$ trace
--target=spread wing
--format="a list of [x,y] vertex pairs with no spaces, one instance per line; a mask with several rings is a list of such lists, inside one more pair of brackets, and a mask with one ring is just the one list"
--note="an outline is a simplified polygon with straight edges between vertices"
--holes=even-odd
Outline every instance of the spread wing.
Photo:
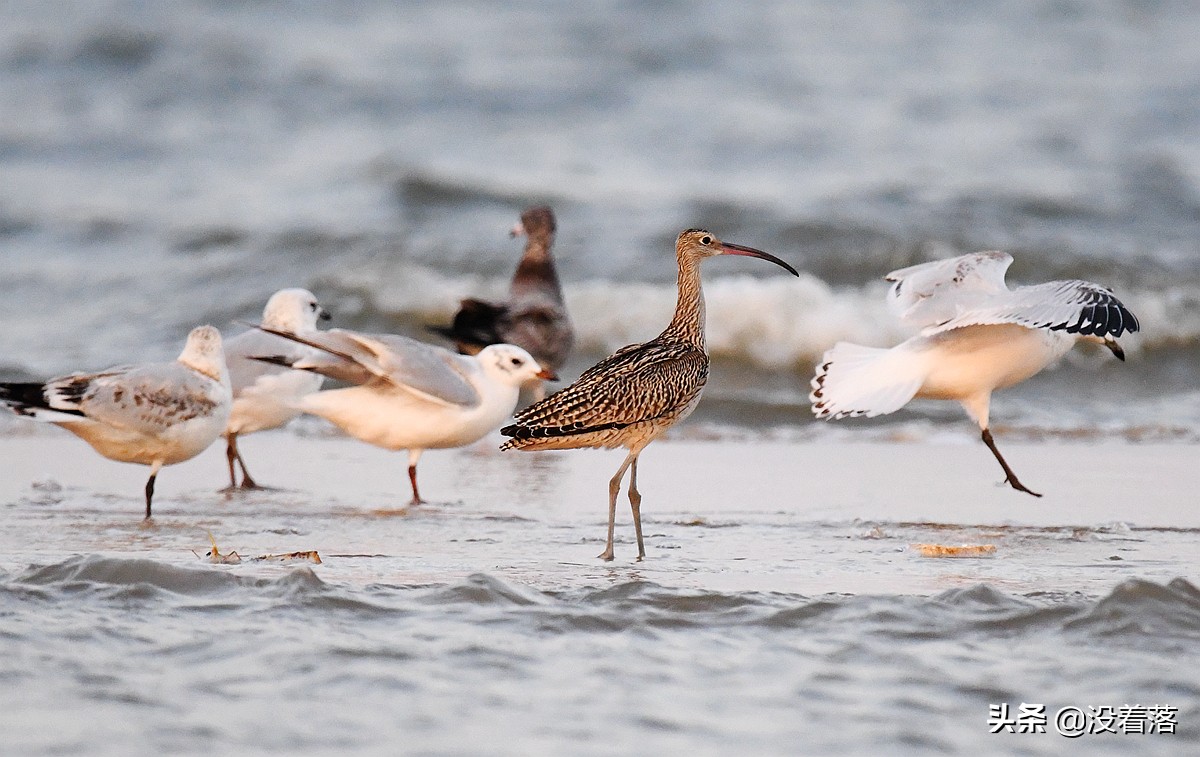
[[501,433],[518,438],[564,436],[623,427],[660,417],[688,404],[698,396],[707,378],[708,358],[702,351],[681,343],[664,344],[653,342],[625,347],[589,369],[573,384],[524,410],[516,416],[514,424],[503,429]]
[[924,328],[938,326],[955,317],[965,308],[970,307],[981,298],[1008,292],[1003,276],[1013,260],[1007,253],[993,251],[974,253],[904,268],[889,273],[884,279],[893,283],[888,295],[888,304],[902,320]]
[[925,330],[926,335],[968,326],[1011,323],[1027,327],[1085,335],[1118,337],[1127,332],[1137,332],[1140,327],[1138,320],[1109,289],[1094,283],[1078,280],[1065,280],[1024,287],[983,298],[945,322]]

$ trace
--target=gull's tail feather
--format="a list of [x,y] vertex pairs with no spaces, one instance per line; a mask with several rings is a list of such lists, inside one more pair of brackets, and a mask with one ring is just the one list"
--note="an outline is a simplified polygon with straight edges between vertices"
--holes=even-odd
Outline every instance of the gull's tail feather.
[[0,404],[5,405],[16,414],[47,422],[74,422],[81,420],[82,414],[67,407],[51,407],[51,401],[47,396],[47,385],[39,383],[19,382],[0,384]]
[[873,348],[844,342],[840,342],[824,354],[823,360],[811,382],[812,391],[809,396],[814,416],[824,419],[838,419],[849,416],[873,416],[895,412],[909,402],[921,387],[924,377],[910,354],[892,349]]
[[47,406],[44,391],[45,387],[43,383],[23,382],[12,382],[10,383],[0,383],[0,401],[13,405],[22,405],[34,407]]

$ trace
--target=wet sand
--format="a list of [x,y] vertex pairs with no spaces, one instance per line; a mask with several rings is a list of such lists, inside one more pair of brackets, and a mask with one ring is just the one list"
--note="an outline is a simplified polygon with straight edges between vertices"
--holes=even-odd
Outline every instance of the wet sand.
[[[431,451],[420,461],[421,490],[432,502],[410,509],[404,457],[346,439],[273,432],[246,437],[241,448],[258,481],[287,489],[221,496],[226,474],[222,445],[159,474],[153,524],[143,524],[141,492],[148,469],[106,461],[66,433],[42,430],[0,438],[6,473],[0,481],[5,527],[0,533],[0,567],[12,572],[79,554],[99,553],[183,564],[196,562],[212,531],[222,551],[236,550],[243,556],[311,549],[323,555],[322,578],[352,583],[437,584],[484,572],[550,591],[640,578],[669,586],[729,591],[774,591],[801,594],[928,594],[984,581],[1016,593],[1046,591],[1100,594],[1125,578],[1196,580],[1195,546],[1200,535],[1199,472],[1194,445],[1105,441],[1090,443],[997,441],[1026,484],[1046,494],[1040,500],[999,485],[999,468],[983,445],[967,437],[903,443],[808,443],[664,440],[643,453],[640,475],[648,557],[637,563],[627,499],[618,502],[617,559],[608,565],[594,558],[603,546],[608,482],[623,452],[499,453],[496,436],[464,450]],[[995,545],[989,556],[955,559],[923,558],[916,544]],[[252,562],[237,571],[286,569]]]

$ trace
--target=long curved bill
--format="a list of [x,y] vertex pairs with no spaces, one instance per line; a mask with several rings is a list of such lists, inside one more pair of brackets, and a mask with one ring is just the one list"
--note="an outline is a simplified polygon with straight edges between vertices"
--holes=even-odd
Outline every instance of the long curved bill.
[[799,276],[797,270],[781,259],[775,256],[757,249],[745,246],[729,243],[721,242],[721,254],[737,255],[753,257],[765,260],[773,263],[785,269],[795,276]]

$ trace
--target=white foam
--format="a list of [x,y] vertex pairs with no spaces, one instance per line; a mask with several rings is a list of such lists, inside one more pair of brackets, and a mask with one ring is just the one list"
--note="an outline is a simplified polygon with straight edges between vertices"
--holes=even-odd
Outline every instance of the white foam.
[[[872,282],[862,287],[834,287],[804,272],[799,278],[740,275],[708,278],[704,286],[707,309],[707,341],[712,357],[747,361],[767,369],[808,371],[825,350],[841,339],[874,347],[896,344],[914,333],[886,310],[883,282]],[[605,355],[624,345],[652,338],[668,323],[676,301],[675,283],[621,282],[595,279],[564,284],[564,291],[577,334],[577,349],[586,354]],[[418,264],[397,261],[385,270],[350,270],[339,274],[334,284],[364,292],[378,309],[406,319],[430,323],[449,322],[461,297],[504,298],[508,279],[467,275],[448,275]],[[1142,333],[1121,338],[1129,353],[1200,342],[1200,293],[1183,288],[1165,291],[1140,290],[1118,293],[1141,320]]]
[[[858,289],[835,289],[818,279],[803,273],[799,279],[789,277],[757,278],[745,275],[715,278],[705,283],[708,346],[713,357],[745,359],[769,368],[811,367],[811,361],[836,341],[844,339],[869,344],[884,344],[902,339],[908,334],[885,309],[882,285]],[[654,337],[668,324],[676,302],[675,282],[656,284],[592,280],[564,284],[564,292],[577,334],[578,349],[586,353],[607,354],[622,346]],[[461,297],[502,298],[508,281],[474,276],[448,276],[423,266],[404,263],[393,266],[385,275],[369,270],[347,271],[339,275],[336,284],[368,293],[375,307],[394,314],[432,323],[449,321]]]

